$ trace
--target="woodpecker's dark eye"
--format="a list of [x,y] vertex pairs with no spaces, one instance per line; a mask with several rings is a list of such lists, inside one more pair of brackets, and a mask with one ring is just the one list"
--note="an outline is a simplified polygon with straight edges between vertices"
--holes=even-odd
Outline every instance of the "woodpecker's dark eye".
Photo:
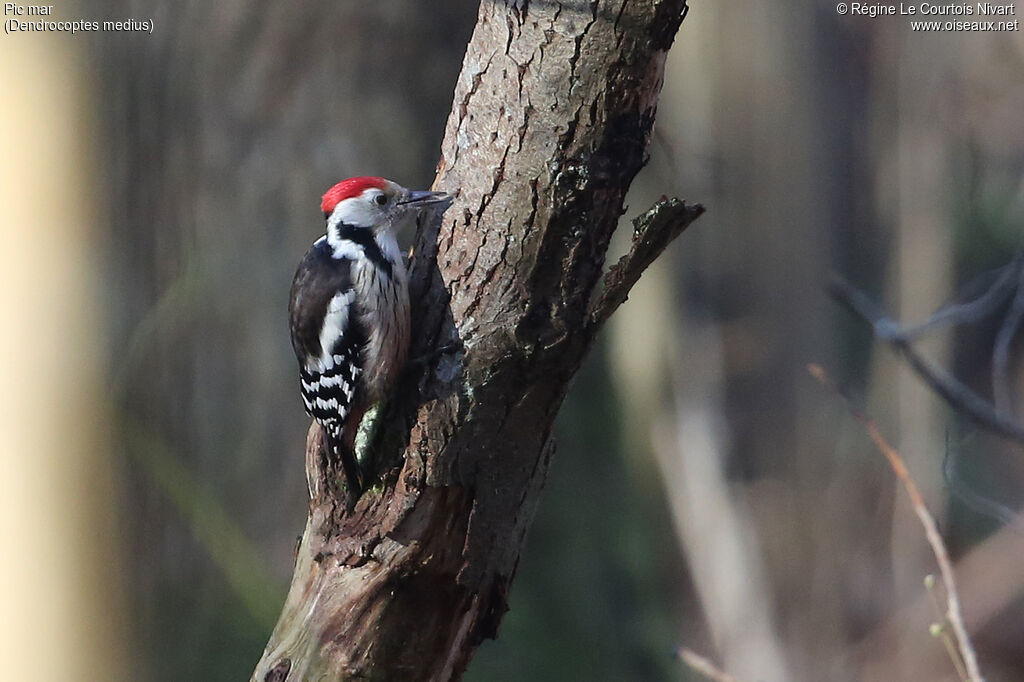
[[374,200],[378,205],[383,206],[387,204],[388,200],[387,196],[383,194],[378,194]]

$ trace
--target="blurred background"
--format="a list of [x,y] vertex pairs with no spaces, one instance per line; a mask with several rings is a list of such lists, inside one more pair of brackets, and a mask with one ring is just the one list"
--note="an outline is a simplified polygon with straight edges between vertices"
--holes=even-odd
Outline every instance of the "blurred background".
[[[935,396],[860,322],[828,299],[823,283],[837,271],[903,321],[921,320],[1012,259],[1024,225],[1024,40],[1019,33],[915,33],[903,17],[838,17],[832,3],[695,3],[671,50],[650,162],[630,193],[628,219],[665,194],[702,202],[709,210],[647,273],[581,371],[558,419],[557,451],[498,639],[481,646],[467,680],[695,680],[674,654],[681,644],[706,654],[742,680],[956,680],[949,658],[927,629],[937,618],[921,581],[936,568],[918,522],[883,459],[839,400],[807,376],[806,363],[819,362],[863,404],[902,453],[942,528],[956,564],[966,620],[989,681],[1024,678],[1024,451],[978,430]],[[0,37],[5,104],[0,109],[0,295],[4,306],[0,502],[0,656],[34,666],[28,680],[247,680],[282,604],[307,506],[301,454],[308,422],[298,398],[285,316],[293,267],[321,229],[319,194],[342,176],[378,173],[414,187],[428,187],[476,4],[451,0],[360,2],[97,0],[55,7],[54,19],[149,19],[154,33],[18,34]],[[1006,304],[985,321],[928,337],[919,350],[985,396],[991,396],[991,354]],[[1010,349],[1015,387],[1022,383],[1015,343]]]

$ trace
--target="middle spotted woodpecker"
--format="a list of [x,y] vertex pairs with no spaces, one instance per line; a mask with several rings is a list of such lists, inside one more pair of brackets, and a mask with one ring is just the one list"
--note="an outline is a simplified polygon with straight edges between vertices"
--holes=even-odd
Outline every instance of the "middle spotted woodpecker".
[[326,234],[316,241],[298,266],[291,289],[289,307],[291,343],[298,359],[302,398],[307,412],[323,427],[330,453],[343,464],[351,504],[361,494],[364,484],[353,446],[360,421],[368,409],[382,400],[404,366],[410,341],[410,319],[407,271],[394,233],[425,209],[449,200],[444,192],[410,191],[381,177],[355,177],[337,183],[323,195],[321,207],[326,219]]

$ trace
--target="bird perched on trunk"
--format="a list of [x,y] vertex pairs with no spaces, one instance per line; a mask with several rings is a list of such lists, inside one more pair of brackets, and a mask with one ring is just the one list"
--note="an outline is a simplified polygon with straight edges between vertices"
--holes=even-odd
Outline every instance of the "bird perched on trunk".
[[449,200],[444,192],[411,191],[381,177],[355,177],[337,183],[324,194],[321,206],[326,222],[326,234],[316,241],[299,264],[292,284],[289,307],[291,341],[298,360],[302,396],[306,411],[323,427],[330,454],[343,465],[351,505],[362,493],[364,482],[355,451],[355,438],[361,419],[369,408],[383,400],[405,364],[410,340],[410,320],[407,270],[394,233],[415,220],[421,212]]

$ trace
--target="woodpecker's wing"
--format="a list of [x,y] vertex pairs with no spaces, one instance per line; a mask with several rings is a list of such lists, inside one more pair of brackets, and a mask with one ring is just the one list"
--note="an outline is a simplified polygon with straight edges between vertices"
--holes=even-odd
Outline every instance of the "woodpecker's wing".
[[289,305],[291,340],[299,363],[303,398],[307,411],[327,428],[332,436],[339,436],[351,406],[360,371],[361,351],[366,339],[355,311],[356,302],[353,287],[353,262],[347,258],[335,258],[326,243],[322,241],[313,246],[298,267],[292,287]]

